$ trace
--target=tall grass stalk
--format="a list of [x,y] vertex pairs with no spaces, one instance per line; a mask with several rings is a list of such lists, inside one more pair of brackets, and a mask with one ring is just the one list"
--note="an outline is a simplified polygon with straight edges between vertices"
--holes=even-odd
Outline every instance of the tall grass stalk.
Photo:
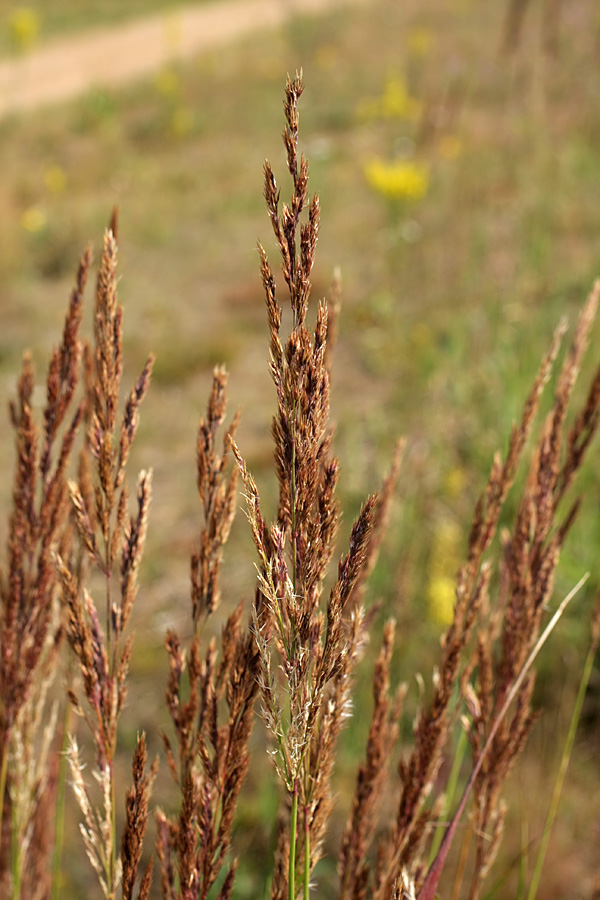
[[61,891],[62,855],[64,843],[65,823],[65,808],[68,763],[67,759],[68,737],[71,731],[72,723],[71,707],[66,704],[64,714],[57,789],[55,828],[55,836],[52,866],[52,889],[51,900],[59,900]]
[[440,819],[432,841],[429,857],[429,863],[432,863],[439,849],[450,812],[453,806],[454,797],[457,789],[464,761],[468,746],[468,739],[465,729],[460,729],[449,776]]

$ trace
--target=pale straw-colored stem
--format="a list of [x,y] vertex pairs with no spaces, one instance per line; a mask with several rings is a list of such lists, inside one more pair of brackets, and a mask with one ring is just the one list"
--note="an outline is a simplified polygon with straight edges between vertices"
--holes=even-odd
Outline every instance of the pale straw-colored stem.
[[[4,802],[7,779],[8,757],[8,734],[6,734],[2,754],[2,762],[0,768],[0,822],[2,821],[4,812]],[[2,834],[2,830],[0,827],[0,848],[1,850]]]
[[52,868],[52,877],[51,900],[59,900],[61,890],[60,883],[62,849],[64,840],[64,836],[66,779],[68,766],[67,753],[71,728],[71,706],[67,704],[65,710],[65,717],[62,743],[59,766],[55,824],[55,837]]
[[292,803],[290,829],[289,869],[288,880],[288,900],[295,900],[296,893],[295,882],[296,852],[297,830],[298,806],[298,783],[295,779],[292,799]]

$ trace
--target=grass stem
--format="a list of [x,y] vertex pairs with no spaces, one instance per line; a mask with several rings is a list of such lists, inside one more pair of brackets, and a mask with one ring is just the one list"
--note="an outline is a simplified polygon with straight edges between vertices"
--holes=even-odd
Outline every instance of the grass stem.
[[298,802],[298,783],[295,779],[292,800],[290,831],[289,865],[288,888],[288,900],[295,900],[296,893],[295,882],[296,856],[297,830]]
[[309,900],[310,876],[310,832],[308,815],[309,815],[308,807],[305,807],[304,814],[304,861],[303,884],[303,900]]
[[456,746],[452,767],[448,781],[442,813],[435,832],[430,851],[429,862],[431,864],[436,855],[442,840],[443,834],[443,824],[447,819],[451,810],[458,782],[468,743],[467,735],[464,728],[461,728]]
[[53,854],[51,900],[59,900],[60,895],[61,867],[62,850],[64,841],[65,807],[66,780],[68,763],[66,753],[69,741],[69,736],[71,729],[71,706],[67,704],[65,710],[62,741],[59,764],[55,824],[55,838]]
[[[8,756],[8,742],[6,734],[3,748],[2,759],[0,770],[0,822],[2,822],[4,817],[4,804],[7,778]],[[0,851],[2,846],[2,828],[0,828]]]

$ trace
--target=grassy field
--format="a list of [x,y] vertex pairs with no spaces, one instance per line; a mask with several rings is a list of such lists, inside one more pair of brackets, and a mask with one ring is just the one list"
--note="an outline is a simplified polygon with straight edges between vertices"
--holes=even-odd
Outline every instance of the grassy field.
[[[124,747],[129,749],[141,724],[155,731],[156,671],[165,625],[179,623],[188,595],[188,559],[199,516],[194,491],[194,435],[215,362],[228,364],[232,405],[244,408],[238,442],[271,505],[269,428],[273,409],[256,245],[259,236],[275,258],[262,196],[261,166],[266,155],[284,180],[280,101],[285,73],[303,66],[306,85],[302,108],[303,148],[311,163],[311,189],[320,192],[323,218],[314,279],[316,297],[326,293],[335,267],[341,267],[344,289],[333,397],[345,514],[344,536],[365,492],[377,485],[400,433],[409,439],[398,502],[372,591],[387,615],[392,609],[399,620],[398,678],[428,669],[448,605],[447,585],[464,553],[472,510],[496,448],[506,449],[507,436],[560,316],[575,318],[600,268],[600,143],[598,45],[599,24],[592,0],[574,0],[564,8],[554,56],[543,48],[539,8],[528,10],[520,47],[510,56],[501,53],[505,5],[435,0],[403,4],[380,0],[366,9],[295,20],[280,34],[266,33],[188,66],[158,72],[155,79],[117,94],[97,91],[66,107],[0,123],[0,271],[0,392],[3,404],[12,396],[21,351],[28,346],[39,363],[56,341],[78,256],[89,238],[99,245],[114,203],[120,206],[121,296],[125,306],[125,353],[130,381],[151,349],[157,356],[155,376],[144,410],[133,465],[155,467],[155,487],[132,674],[135,683],[124,718]],[[556,735],[568,719],[588,638],[586,613],[598,584],[598,468],[592,461],[582,485],[587,501],[564,553],[557,590],[560,595],[588,568],[591,581],[544,658],[538,691],[559,706],[535,731],[516,792],[527,797],[510,815],[508,848],[497,865],[497,880],[510,873],[494,897],[517,897],[520,851],[539,836],[561,745]],[[578,742],[572,779],[539,898],[586,896],[597,846],[598,810],[581,808],[598,789],[596,703],[590,698],[587,729]],[[233,599],[252,593],[252,547],[243,517],[239,515],[225,567],[225,586]],[[239,897],[257,896],[261,874],[247,870],[238,881]],[[10,435],[2,431],[0,465],[11,466]],[[82,896],[84,874],[74,873],[68,896]],[[60,28],[60,4],[54,4],[48,31]],[[346,755],[362,726],[360,720],[349,728]],[[10,484],[0,485],[0,506],[8,508]],[[65,5],[65,19],[75,23],[77,11]],[[141,706],[148,711],[146,724],[133,714]]]

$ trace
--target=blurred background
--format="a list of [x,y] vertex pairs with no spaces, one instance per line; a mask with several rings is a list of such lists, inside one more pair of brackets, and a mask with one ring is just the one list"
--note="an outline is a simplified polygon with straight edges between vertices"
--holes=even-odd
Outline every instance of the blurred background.
[[[301,104],[301,148],[310,161],[311,189],[321,195],[322,225],[314,277],[314,303],[325,295],[338,267],[344,289],[332,397],[337,449],[342,461],[343,540],[365,494],[379,484],[399,434],[409,440],[395,510],[371,592],[384,617],[393,612],[400,624],[396,677],[409,680],[414,707],[418,698],[416,671],[429,683],[442,629],[451,615],[454,576],[464,553],[472,511],[496,449],[502,449],[560,316],[573,322],[600,268],[600,15],[595,0],[372,0],[368,2],[213,0],[182,7],[164,0],[40,0],[0,10],[0,403],[13,397],[22,352],[30,349],[42,376],[49,349],[57,342],[79,255],[91,239],[98,255],[113,205],[120,206],[120,297],[125,309],[126,385],[133,381],[151,349],[158,359],[130,468],[154,467],[154,499],[138,607],[129,704],[122,717],[125,779],[136,732],[144,726],[156,751],[167,656],[161,650],[166,626],[187,629],[189,556],[201,524],[195,489],[195,432],[206,403],[213,365],[225,362],[230,372],[230,408],[243,407],[238,441],[271,512],[275,497],[269,430],[274,407],[256,243],[260,237],[275,266],[276,252],[262,198],[262,165],[267,156],[287,197],[282,105],[286,73],[303,67],[306,89]],[[514,897],[540,835],[588,640],[588,610],[600,577],[597,449],[580,484],[588,499],[565,551],[557,591],[564,592],[589,568],[593,576],[542,658],[538,702],[551,707],[534,730],[526,760],[513,779],[508,839],[489,883],[495,897]],[[588,897],[600,840],[597,702],[600,687],[595,673],[539,898]],[[246,791],[236,851],[253,862],[240,868],[237,897],[256,897],[264,890],[263,860],[272,838],[266,822],[276,801],[257,774]],[[252,546],[244,516],[239,516],[223,566],[227,604],[253,591]],[[345,811],[365,727],[364,715],[349,725],[339,768],[340,812]],[[66,897],[89,896],[87,862],[72,855],[65,878]],[[0,466],[12,472],[13,446],[8,426],[0,430]],[[0,482],[0,537],[5,538],[11,479]],[[368,659],[356,704],[370,704]],[[316,872],[322,884],[335,883],[335,866],[324,862]],[[331,829],[333,848],[344,818]]]

